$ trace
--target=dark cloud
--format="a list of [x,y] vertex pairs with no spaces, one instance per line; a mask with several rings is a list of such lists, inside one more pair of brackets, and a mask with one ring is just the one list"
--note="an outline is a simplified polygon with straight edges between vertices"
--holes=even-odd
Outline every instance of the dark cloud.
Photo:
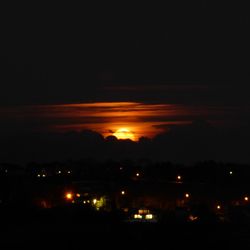
[[30,161],[45,162],[58,160],[60,161],[72,159],[77,160],[83,158],[93,158],[98,160],[111,159],[121,160],[128,159],[148,159],[156,161],[169,161],[188,164],[200,161],[212,160],[226,162],[250,163],[249,152],[247,147],[250,139],[250,132],[246,129],[240,132],[233,128],[223,129],[217,128],[203,120],[199,119],[194,121],[190,124],[186,125],[171,127],[169,131],[158,135],[151,139],[142,137],[137,143],[130,140],[119,140],[113,136],[105,138],[97,132],[87,130],[80,132],[56,133],[40,133],[16,137],[1,137],[1,151],[0,156],[1,162],[8,161],[19,163],[26,163]]

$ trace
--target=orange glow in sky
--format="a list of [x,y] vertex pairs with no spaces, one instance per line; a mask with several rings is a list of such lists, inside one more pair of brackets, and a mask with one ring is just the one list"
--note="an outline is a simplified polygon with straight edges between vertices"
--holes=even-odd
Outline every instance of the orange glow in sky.
[[[194,117],[204,113],[204,109],[199,110],[182,105],[170,104],[148,104],[136,102],[98,102],[94,103],[86,103],[66,104],[26,106],[18,107],[18,109],[8,108],[1,111],[2,115],[9,114],[16,119],[28,121],[32,121],[32,124],[35,124],[38,131],[64,132],[73,131],[80,132],[84,130],[90,130],[95,131],[101,134],[105,137],[112,135],[116,136],[119,139],[129,139],[137,141],[139,138],[144,137],[152,138],[156,135],[163,132],[168,131],[169,127],[175,125],[180,125],[191,124],[193,117]],[[214,113],[214,109],[206,112]]]
[[57,120],[61,120],[63,122],[56,124],[52,124],[50,127],[51,130],[60,131],[80,131],[85,129],[89,129],[97,132],[101,134],[105,137],[112,135],[116,136],[119,139],[130,139],[136,141],[141,137],[147,137],[151,138],[156,135],[167,130],[167,126],[171,125],[184,124],[190,123],[191,121],[179,119],[185,112],[185,108],[177,105],[167,104],[147,104],[132,102],[100,102],[96,103],[84,103],[76,104],[54,105],[48,106],[41,115]]

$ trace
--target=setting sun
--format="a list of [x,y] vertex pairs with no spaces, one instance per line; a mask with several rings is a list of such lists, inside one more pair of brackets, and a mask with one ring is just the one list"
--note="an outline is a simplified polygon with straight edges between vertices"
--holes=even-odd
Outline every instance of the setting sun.
[[[185,114],[193,115],[192,110],[180,105],[166,104],[147,104],[136,102],[96,102],[94,103],[80,103],[51,105],[41,105],[29,107],[23,107],[22,111],[27,119],[34,119],[34,117],[41,119],[46,126],[42,126],[41,130],[47,130],[51,132],[63,132],[63,133],[71,131],[80,132],[87,130],[95,131],[100,134],[105,138],[112,135],[119,139],[129,139],[137,142],[142,137],[153,138],[158,134],[166,132],[170,126],[191,124],[190,120],[180,118]],[[20,110],[15,114],[18,117]],[[52,117],[53,117],[53,122],[49,122]],[[8,110],[8,112],[14,112],[14,110]],[[1,108],[0,110],[0,114],[2,114]]]
[[121,128],[117,130],[113,135],[119,139],[126,139],[135,140],[135,137],[133,132],[132,132],[127,128]]

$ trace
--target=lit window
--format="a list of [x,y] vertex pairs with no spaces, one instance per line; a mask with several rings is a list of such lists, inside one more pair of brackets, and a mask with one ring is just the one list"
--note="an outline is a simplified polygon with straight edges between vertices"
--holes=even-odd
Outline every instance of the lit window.
[[149,213],[149,210],[147,209],[139,209],[138,212],[140,214],[145,214]]
[[138,214],[134,214],[134,218],[137,219],[142,219],[142,215]]
[[146,217],[146,219],[153,219],[153,215],[151,214],[147,214]]

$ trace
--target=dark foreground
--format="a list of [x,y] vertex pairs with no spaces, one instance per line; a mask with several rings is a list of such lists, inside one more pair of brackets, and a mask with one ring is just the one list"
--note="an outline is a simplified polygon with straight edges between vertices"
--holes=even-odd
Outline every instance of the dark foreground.
[[1,244],[0,249],[24,249],[28,247],[35,249],[136,249],[221,249],[241,249],[250,247],[250,226],[246,224],[214,223],[185,223],[181,222],[149,223],[128,223],[109,215],[95,216],[91,213],[79,214],[76,212],[72,213],[68,211],[38,213],[33,211],[26,210],[18,211],[10,210],[1,213]]

